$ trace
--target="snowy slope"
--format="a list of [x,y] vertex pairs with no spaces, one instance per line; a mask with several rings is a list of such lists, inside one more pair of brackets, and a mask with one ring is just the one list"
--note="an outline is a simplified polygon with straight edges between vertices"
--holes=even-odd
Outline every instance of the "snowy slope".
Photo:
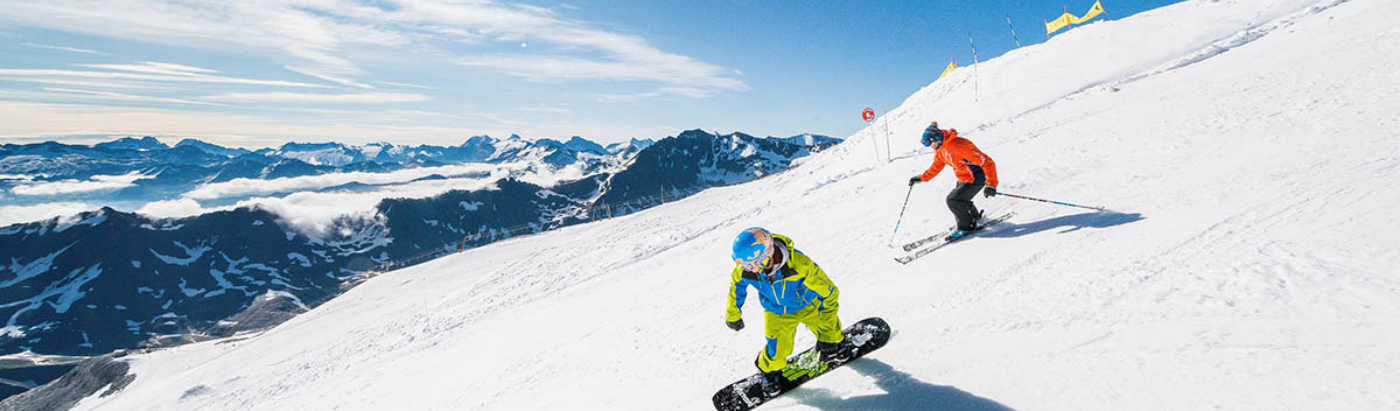
[[[1399,250],[1400,157],[1400,5],[1392,0],[1195,0],[1135,16],[1078,27],[1045,44],[1018,50],[980,66],[975,104],[972,71],[964,68],[918,92],[889,115],[897,144],[894,163],[872,164],[869,129],[786,173],[738,186],[715,189],[647,212],[503,242],[375,278],[302,316],[252,338],[196,344],[126,358],[137,378],[119,394],[83,400],[80,410],[344,410],[706,409],[716,388],[752,371],[752,359],[762,345],[760,308],[751,301],[744,311],[751,327],[737,334],[722,326],[731,236],[756,224],[792,236],[840,285],[844,320],[881,315],[897,330],[888,347],[762,407],[766,410],[948,409],[1001,410],[1395,409],[1400,406],[1400,322]],[[914,141],[930,118],[960,130],[998,161],[1003,191],[1106,206],[1120,213],[1100,214],[1002,198],[977,201],[989,209],[1019,212],[1003,229],[901,266],[886,245],[906,190],[903,182],[932,160]],[[949,171],[916,189],[899,236],[902,241],[946,227],[951,220],[941,201],[954,178]],[[799,345],[812,344],[811,334],[799,330]]]

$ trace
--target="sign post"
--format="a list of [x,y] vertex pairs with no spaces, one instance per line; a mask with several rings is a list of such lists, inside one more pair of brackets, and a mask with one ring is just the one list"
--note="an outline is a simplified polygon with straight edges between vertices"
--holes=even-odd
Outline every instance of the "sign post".
[[[867,107],[862,111],[861,115],[862,119],[868,123],[868,124],[872,123],[875,118],[875,113],[872,108]],[[878,143],[873,133],[868,133],[871,137],[872,145],[874,149],[874,154],[876,155],[877,163],[878,165]]]

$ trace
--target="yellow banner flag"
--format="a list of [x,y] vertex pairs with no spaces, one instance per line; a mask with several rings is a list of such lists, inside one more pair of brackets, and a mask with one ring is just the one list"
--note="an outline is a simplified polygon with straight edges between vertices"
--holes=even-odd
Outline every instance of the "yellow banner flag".
[[1097,1],[1091,8],[1086,15],[1079,17],[1070,16],[1072,24],[1081,24],[1090,20],[1104,12],[1103,6],[1102,6],[1100,1]]
[[1065,13],[1052,21],[1046,22],[1047,35],[1063,28],[1071,24],[1072,20],[1076,18],[1068,13]]
[[950,71],[956,68],[957,66],[955,62],[950,62],[950,63],[945,69],[942,73],[939,78],[940,79],[947,75]]

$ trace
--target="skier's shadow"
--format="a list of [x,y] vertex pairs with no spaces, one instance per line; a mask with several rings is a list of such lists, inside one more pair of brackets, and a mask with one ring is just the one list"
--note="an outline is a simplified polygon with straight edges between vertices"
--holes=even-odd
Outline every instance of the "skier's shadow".
[[926,383],[877,359],[863,358],[844,366],[874,379],[878,387],[886,393],[848,398],[844,399],[825,389],[809,390],[798,390],[788,394],[803,403],[827,411],[858,411],[875,410],[900,411],[1016,411],[993,400],[974,395],[951,386],[943,386]]
[[1028,223],[1020,224],[1009,221],[1004,222],[978,235],[985,237],[1018,237],[1063,227],[1059,233],[1063,234],[1085,228],[1106,228],[1130,223],[1142,220],[1146,218],[1138,213],[1098,212],[1083,213],[1056,217]]

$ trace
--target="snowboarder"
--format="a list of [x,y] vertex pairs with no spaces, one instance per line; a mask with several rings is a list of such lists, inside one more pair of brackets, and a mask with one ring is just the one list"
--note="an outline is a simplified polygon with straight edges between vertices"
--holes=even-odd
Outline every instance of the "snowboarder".
[[754,227],[745,230],[738,235],[733,245],[732,254],[736,267],[732,270],[726,318],[727,326],[737,332],[745,327],[740,313],[750,286],[757,290],[764,312],[764,331],[766,346],[758,355],[755,364],[763,375],[762,381],[765,394],[772,396],[780,391],[780,379],[787,364],[787,357],[793,350],[793,342],[797,325],[804,324],[815,334],[823,362],[843,362],[849,360],[851,353],[851,344],[843,335],[841,322],[837,314],[839,290],[819,266],[804,254],[793,248],[793,241],[785,236],[772,234],[763,228]]
[[935,159],[931,166],[921,174],[911,177],[908,182],[910,186],[931,180],[939,174],[945,165],[952,165],[959,182],[946,198],[947,205],[954,215],[957,222],[957,228],[948,236],[950,240],[959,238],[977,229],[982,213],[972,201],[979,190],[983,191],[987,198],[996,195],[998,182],[995,165],[992,159],[981,151],[969,140],[958,137],[955,129],[941,130],[937,122],[933,120],[922,135],[921,144],[935,148]]

